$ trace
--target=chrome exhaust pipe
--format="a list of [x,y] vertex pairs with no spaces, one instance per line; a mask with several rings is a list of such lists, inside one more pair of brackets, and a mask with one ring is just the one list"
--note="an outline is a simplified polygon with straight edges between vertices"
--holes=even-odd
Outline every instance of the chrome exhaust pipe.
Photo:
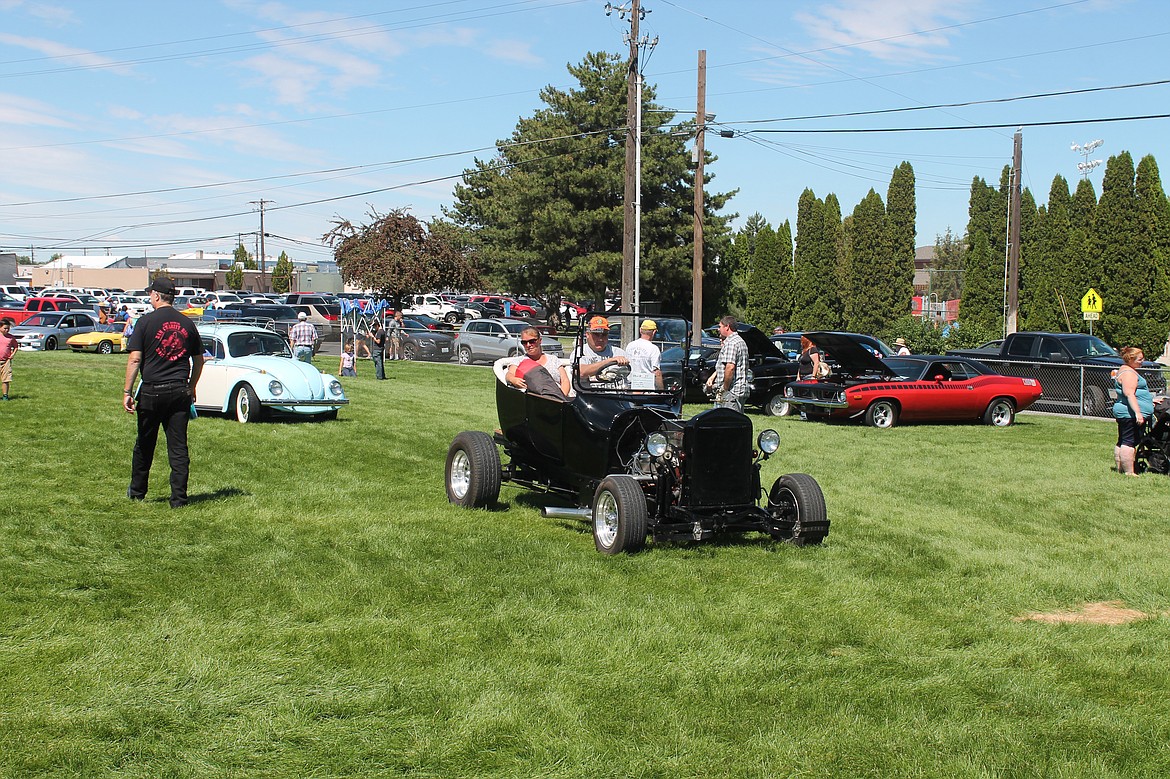
[[592,518],[592,509],[586,508],[550,507],[546,506],[541,509],[541,516],[547,518],[558,518],[588,520]]

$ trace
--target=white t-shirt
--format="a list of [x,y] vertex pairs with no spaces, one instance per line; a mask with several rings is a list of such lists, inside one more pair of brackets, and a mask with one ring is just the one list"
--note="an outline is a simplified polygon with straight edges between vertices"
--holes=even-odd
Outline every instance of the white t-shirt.
[[630,362],[631,372],[629,379],[631,386],[636,389],[651,389],[655,386],[654,373],[660,370],[660,350],[653,342],[645,339],[640,338],[626,345],[625,352]]

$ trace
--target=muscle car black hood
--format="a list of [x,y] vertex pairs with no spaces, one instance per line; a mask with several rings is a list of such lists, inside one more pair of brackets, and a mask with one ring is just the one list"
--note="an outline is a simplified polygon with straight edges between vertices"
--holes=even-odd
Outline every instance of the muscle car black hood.
[[774,357],[781,359],[787,359],[784,355],[772,341],[754,326],[738,323],[737,330],[739,334],[744,340],[752,356]]
[[807,332],[803,334],[821,350],[822,354],[827,353],[831,362],[836,364],[840,371],[854,376],[869,375],[895,376],[894,371],[868,349],[847,333],[831,332]]

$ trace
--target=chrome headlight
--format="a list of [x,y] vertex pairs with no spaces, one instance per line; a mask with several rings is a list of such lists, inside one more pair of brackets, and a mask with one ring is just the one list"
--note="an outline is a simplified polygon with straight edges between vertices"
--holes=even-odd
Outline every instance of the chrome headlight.
[[646,440],[646,448],[650,455],[656,458],[661,457],[668,450],[668,442],[666,436],[658,432],[650,434]]
[[268,389],[271,395],[276,396],[282,395],[284,390],[283,385],[278,380],[272,379],[268,385]]
[[329,388],[330,392],[335,396],[341,396],[343,392],[342,386],[338,380],[335,379],[330,383]]
[[780,441],[779,433],[773,429],[765,429],[758,434],[757,443],[759,450],[769,455],[777,451]]
[[847,401],[846,392],[845,390],[841,390],[837,396],[837,401],[841,403],[845,403]]
[[786,386],[784,391],[785,397],[791,398],[795,397],[794,389],[790,386]]

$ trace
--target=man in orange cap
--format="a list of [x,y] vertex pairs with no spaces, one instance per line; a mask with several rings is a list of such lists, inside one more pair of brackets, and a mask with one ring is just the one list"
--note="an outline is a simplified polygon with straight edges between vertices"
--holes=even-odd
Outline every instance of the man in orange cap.
[[575,355],[579,368],[581,380],[590,382],[590,386],[614,389],[628,389],[628,380],[625,376],[607,381],[601,374],[613,366],[629,366],[629,360],[622,348],[613,346],[609,343],[610,327],[607,317],[596,315],[588,320],[584,349]]

